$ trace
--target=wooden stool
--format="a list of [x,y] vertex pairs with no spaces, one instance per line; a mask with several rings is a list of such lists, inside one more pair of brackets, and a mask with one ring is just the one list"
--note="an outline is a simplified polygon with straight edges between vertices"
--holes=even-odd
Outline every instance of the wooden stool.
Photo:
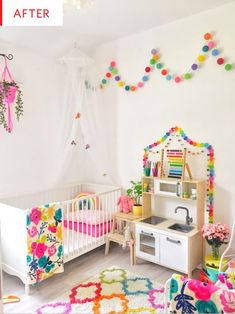
[[[132,225],[132,223],[140,217],[136,216],[132,214],[127,214],[118,212],[118,213],[113,214],[113,220],[111,232],[106,236],[106,240],[105,255],[108,255],[109,251],[110,240],[111,241],[116,242],[124,247],[129,246],[130,248],[130,260],[132,266],[136,263],[135,259],[135,238],[133,235],[129,241],[125,240],[124,229],[128,224]],[[134,235],[134,232],[131,233]]]

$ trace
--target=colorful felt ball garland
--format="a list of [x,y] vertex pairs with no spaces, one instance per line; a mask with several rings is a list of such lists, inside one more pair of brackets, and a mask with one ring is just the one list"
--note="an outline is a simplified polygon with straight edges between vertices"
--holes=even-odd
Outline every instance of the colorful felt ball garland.
[[135,91],[138,89],[143,87],[145,83],[149,80],[150,74],[153,70],[155,64],[159,58],[158,54],[156,49],[152,49],[151,53],[152,55],[148,65],[145,68],[145,72],[141,79],[138,83],[134,84],[128,84],[123,81],[116,66],[116,62],[114,61],[111,62],[107,72],[104,79],[102,79],[100,86],[100,88],[102,88],[107,84],[108,80],[112,78],[113,76],[119,87],[123,87],[126,91]]
[[153,148],[165,142],[172,134],[177,133],[178,133],[181,138],[188,144],[195,147],[207,149],[207,184],[207,203],[208,221],[209,223],[213,223],[214,200],[214,150],[212,146],[210,144],[206,143],[201,143],[191,140],[181,128],[177,127],[173,127],[167,132],[166,132],[164,136],[157,141],[152,144],[148,146],[144,149],[143,162],[143,168],[145,169],[148,162],[149,154]]
[[150,58],[149,63],[145,68],[145,72],[141,79],[137,84],[131,84],[127,83],[122,79],[117,67],[115,61],[112,61],[105,76],[101,81],[100,88],[104,88],[110,79],[114,77],[115,81],[116,81],[118,86],[124,88],[125,91],[130,91],[134,92],[143,87],[150,77],[151,72],[155,69],[159,70],[162,76],[168,81],[172,81],[178,84],[186,80],[186,81],[190,80],[195,72],[199,69],[201,64],[206,60],[206,56],[211,50],[211,55],[217,58],[216,61],[218,65],[223,65],[225,70],[228,71],[232,70],[232,63],[226,63],[224,66],[225,61],[224,57],[219,56],[221,52],[217,49],[215,41],[212,40],[212,34],[207,32],[204,36],[205,42],[199,54],[194,62],[191,66],[188,71],[183,74],[177,75],[171,74],[167,67],[163,67],[163,63],[158,61],[160,58],[157,49],[151,49],[151,60]]

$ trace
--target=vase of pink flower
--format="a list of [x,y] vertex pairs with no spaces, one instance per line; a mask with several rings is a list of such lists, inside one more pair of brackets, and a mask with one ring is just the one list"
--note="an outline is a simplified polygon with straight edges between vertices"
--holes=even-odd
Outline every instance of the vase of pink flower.
[[228,244],[229,232],[230,234],[228,225],[220,223],[216,223],[214,224],[205,224],[202,229],[203,236],[211,247],[212,248],[212,252],[213,258],[218,259],[219,259],[220,255],[219,250],[221,245],[224,244]]

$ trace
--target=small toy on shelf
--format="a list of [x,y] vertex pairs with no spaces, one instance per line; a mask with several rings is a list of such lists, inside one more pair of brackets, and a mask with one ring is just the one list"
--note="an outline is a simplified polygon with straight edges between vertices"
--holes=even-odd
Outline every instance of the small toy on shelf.
[[189,194],[187,192],[183,192],[182,197],[186,199],[190,198],[189,197]]
[[187,151],[185,147],[183,151],[180,149],[167,150],[167,155],[169,166],[169,172],[168,177],[171,178],[181,179],[184,180],[185,178],[185,171],[187,170],[189,178],[192,180],[192,176],[190,168],[187,162],[186,161],[186,157]]
[[194,200],[198,199],[197,198],[197,189],[196,188],[192,188],[191,191],[191,193],[190,198]]
[[134,203],[133,201],[130,197],[126,195],[123,195],[119,197],[117,204],[119,207],[120,212],[127,213],[128,213],[132,211],[132,207]]
[[144,183],[143,186],[143,192],[149,192],[149,184],[148,183]]

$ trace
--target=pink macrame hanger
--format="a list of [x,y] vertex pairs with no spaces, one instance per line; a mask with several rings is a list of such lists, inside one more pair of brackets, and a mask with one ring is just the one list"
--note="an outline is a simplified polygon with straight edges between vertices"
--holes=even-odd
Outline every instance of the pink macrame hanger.
[[12,76],[8,67],[7,60],[6,56],[4,56],[5,65],[2,76],[2,81],[6,81],[7,75],[8,75],[10,83],[11,82],[13,82]]
[[[3,95],[3,103],[4,103],[7,110],[7,119],[8,131],[11,132],[13,128],[13,124],[11,110],[11,105],[14,104],[15,99],[16,97],[17,87],[13,85],[8,87],[8,93]],[[7,60],[7,58],[4,54],[4,58],[5,64],[2,76],[2,82],[6,82],[7,81],[11,83],[13,82],[13,80],[12,76],[8,67]],[[8,77],[8,81],[7,79]]]

